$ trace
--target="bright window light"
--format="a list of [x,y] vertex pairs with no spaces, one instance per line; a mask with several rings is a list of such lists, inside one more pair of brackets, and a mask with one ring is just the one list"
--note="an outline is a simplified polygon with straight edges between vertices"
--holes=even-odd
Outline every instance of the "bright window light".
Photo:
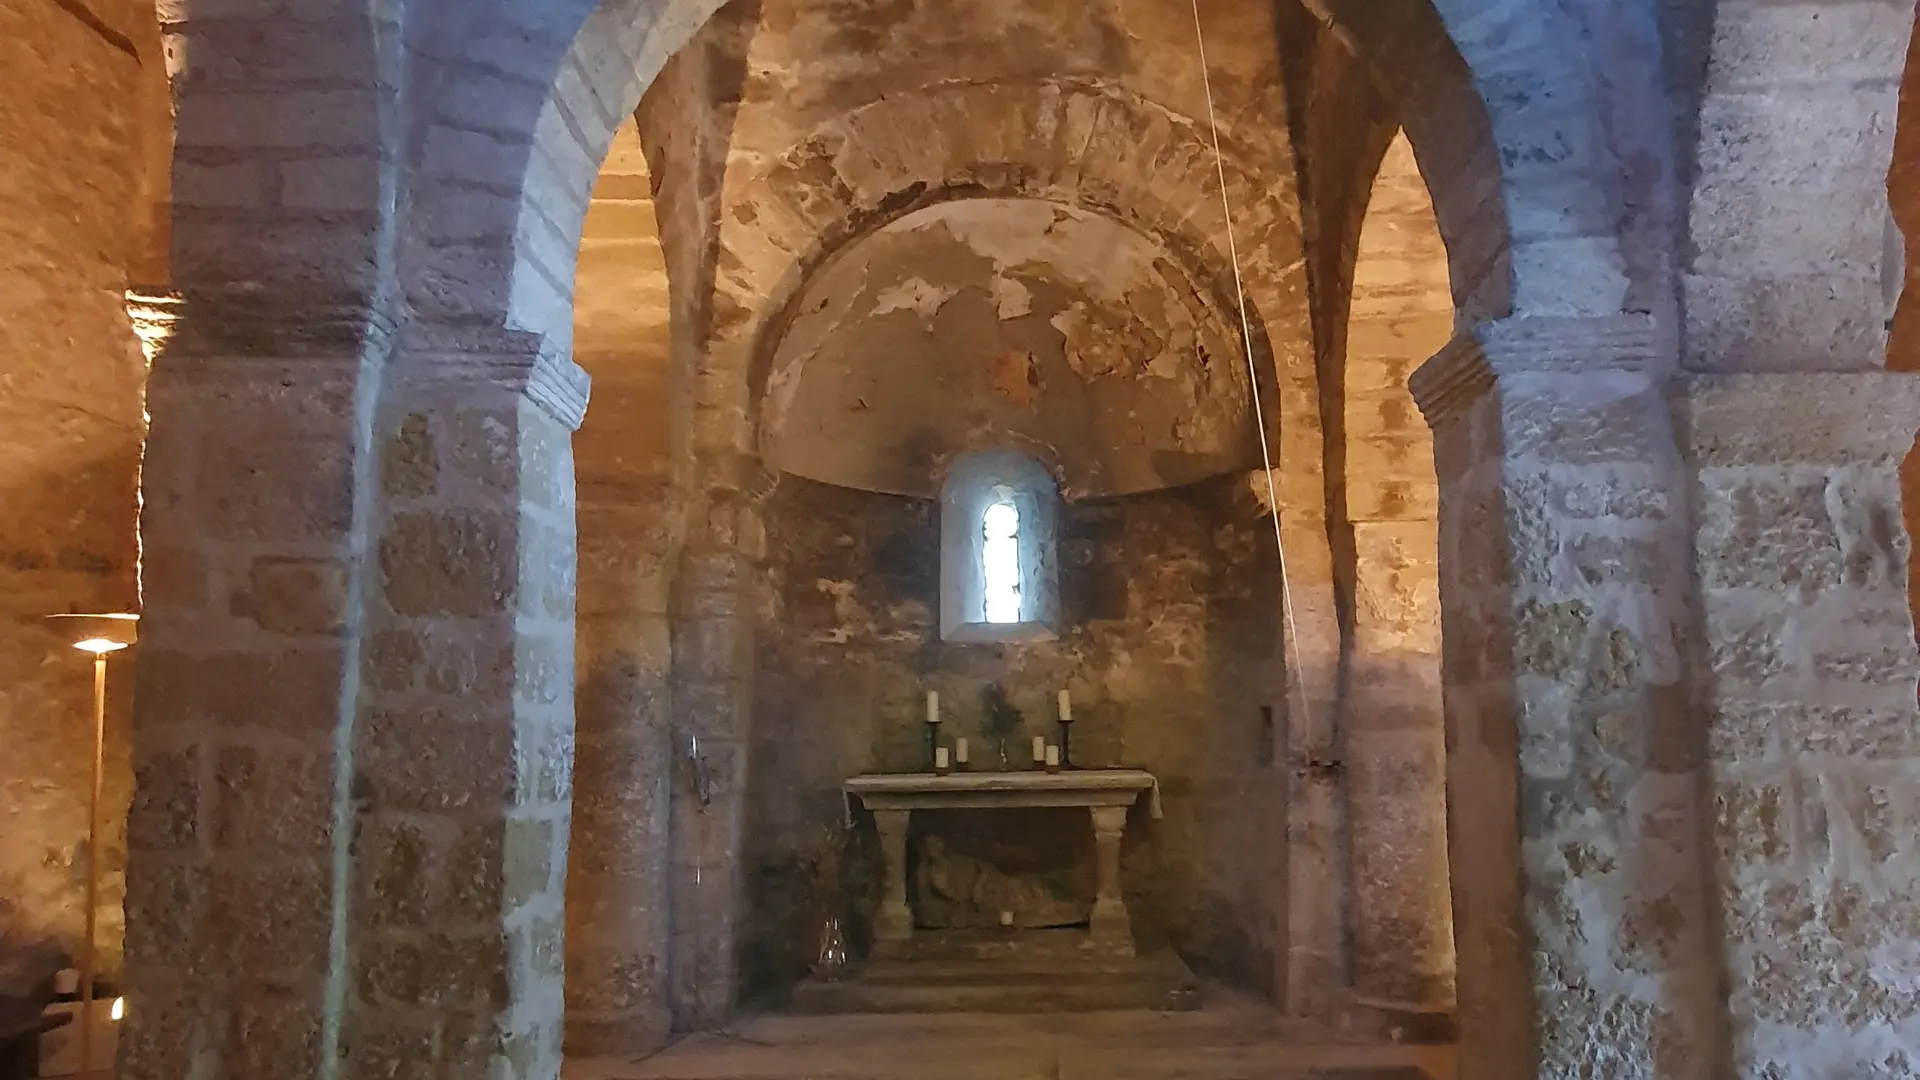
[[983,515],[984,544],[982,551],[982,568],[985,602],[985,618],[988,623],[1013,623],[1021,621],[1021,610],[1019,548],[1019,512],[1010,502],[998,502],[988,506]]

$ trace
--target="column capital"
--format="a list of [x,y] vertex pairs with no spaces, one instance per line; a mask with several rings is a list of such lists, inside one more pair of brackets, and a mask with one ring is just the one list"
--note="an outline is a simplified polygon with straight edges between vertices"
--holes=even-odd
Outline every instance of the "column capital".
[[591,378],[567,353],[542,334],[493,326],[471,326],[417,322],[408,325],[401,337],[401,352],[409,381],[431,391],[486,387],[523,395],[569,429],[577,431],[583,421],[590,397]]
[[1635,374],[1658,380],[1673,368],[1673,358],[1661,348],[1651,316],[1623,314],[1603,317],[1516,317],[1480,323],[1462,331],[1410,376],[1409,388],[1430,426],[1435,427],[1493,389],[1503,377],[1525,375],[1581,375],[1606,372]]
[[279,360],[358,363],[365,356],[384,357],[396,326],[392,315],[370,297],[356,294],[293,294],[255,289],[142,286],[125,291],[126,309],[136,335],[140,338],[150,366],[165,357],[170,361]]
[[1920,432],[1920,373],[1841,371],[1758,374],[1684,375],[1671,381],[1669,394],[1682,453],[1697,466],[1898,464],[1913,449],[1916,432]]

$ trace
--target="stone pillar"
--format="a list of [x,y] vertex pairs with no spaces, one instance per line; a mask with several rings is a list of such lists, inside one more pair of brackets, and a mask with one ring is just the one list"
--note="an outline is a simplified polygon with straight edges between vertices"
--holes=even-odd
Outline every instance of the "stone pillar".
[[673,850],[671,979],[676,1029],[709,1030],[723,1026],[731,1013],[737,986],[736,938],[745,888],[740,876],[751,699],[752,612],[746,608],[749,564],[744,555],[709,528],[697,544],[692,536],[679,568],[673,664],[673,750],[677,760],[670,805]]
[[1843,1075],[1908,1080],[1920,1072],[1920,921],[1913,896],[1920,883],[1920,709],[1916,709],[1917,654],[1905,585],[1910,543],[1902,523],[1898,469],[1920,426],[1920,375],[1819,372],[1806,374],[1699,376],[1676,381],[1674,402],[1693,476],[1695,563],[1703,600],[1706,654],[1702,659],[1715,821],[1713,855],[1724,929],[1734,1070],[1740,1075],[1797,1078]]
[[349,853],[353,763],[344,750],[357,704],[371,403],[390,328],[367,308],[316,306],[210,291],[133,299],[129,307],[154,360],[146,397],[151,424],[143,471],[142,560],[145,604],[132,726],[137,794],[129,815],[127,996],[133,1004],[121,1046],[120,1073],[130,1078],[230,1075],[323,1075],[336,1052],[345,900],[339,887]]
[[1091,937],[1103,948],[1127,955],[1133,955],[1134,945],[1130,920],[1121,891],[1121,846],[1128,812],[1127,807],[1098,806],[1089,808],[1096,849],[1097,877],[1096,896],[1090,919]]
[[1411,386],[1435,433],[1447,736],[1449,850],[1457,942],[1462,1072],[1496,1080],[1568,1075],[1693,1076],[1713,1073],[1719,1004],[1709,952],[1701,867],[1700,750],[1695,744],[1678,637],[1689,621],[1685,488],[1651,329],[1643,319],[1516,319],[1483,325],[1457,339],[1415,373]]
[[1436,569],[1437,521],[1414,519],[1352,522],[1357,571],[1351,653],[1346,672],[1348,708],[1344,737],[1348,782],[1348,816],[1353,878],[1354,985],[1357,995],[1369,1002],[1421,1009],[1447,1009],[1453,1004],[1454,941],[1447,866],[1445,736]]
[[569,436],[586,408],[586,376],[568,360],[544,351],[534,334],[415,328],[401,350],[406,360],[378,424],[381,488],[363,701],[355,731],[353,901],[345,916],[351,968],[346,1039],[356,1075],[381,1076],[433,1068],[443,1075],[552,1078],[559,1068],[562,1012],[563,889],[572,797],[575,576],[575,500]]
[[908,903],[906,861],[907,837],[911,814],[907,811],[875,811],[874,816],[883,858],[883,894],[876,917],[875,928],[875,941],[896,944],[910,940],[913,933],[913,917]]

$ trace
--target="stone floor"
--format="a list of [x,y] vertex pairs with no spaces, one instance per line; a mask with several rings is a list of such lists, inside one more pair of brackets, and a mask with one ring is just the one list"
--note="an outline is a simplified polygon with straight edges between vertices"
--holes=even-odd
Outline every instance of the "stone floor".
[[1452,1047],[1353,1044],[1332,1033],[1290,1026],[1257,1002],[1211,1002],[1202,1011],[1181,1013],[1117,1012],[1040,1015],[994,1014],[813,1016],[765,1016],[740,1019],[728,1033],[695,1035],[645,1060],[569,1059],[562,1080],[1457,1080]]
[[1170,949],[1137,956],[1097,946],[1082,929],[1017,932],[922,931],[908,941],[884,946],[878,955],[844,978],[832,981],[811,980],[796,988],[789,1011],[798,1014],[947,1013],[1049,1013],[1117,1010],[1188,1011],[1199,1006],[1200,990],[1196,978]]

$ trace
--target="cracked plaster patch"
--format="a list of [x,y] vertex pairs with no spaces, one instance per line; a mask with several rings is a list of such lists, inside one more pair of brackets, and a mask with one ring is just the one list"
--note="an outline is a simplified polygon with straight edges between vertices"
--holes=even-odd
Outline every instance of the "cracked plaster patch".
[[1024,316],[1032,312],[1032,293],[1023,283],[1010,277],[995,275],[992,284],[992,292],[996,307],[998,318],[1004,321]]
[[901,311],[914,311],[924,321],[930,321],[945,303],[955,295],[957,290],[951,287],[933,285],[917,276],[900,281],[881,291],[875,298],[875,304],[871,312],[873,318]]

